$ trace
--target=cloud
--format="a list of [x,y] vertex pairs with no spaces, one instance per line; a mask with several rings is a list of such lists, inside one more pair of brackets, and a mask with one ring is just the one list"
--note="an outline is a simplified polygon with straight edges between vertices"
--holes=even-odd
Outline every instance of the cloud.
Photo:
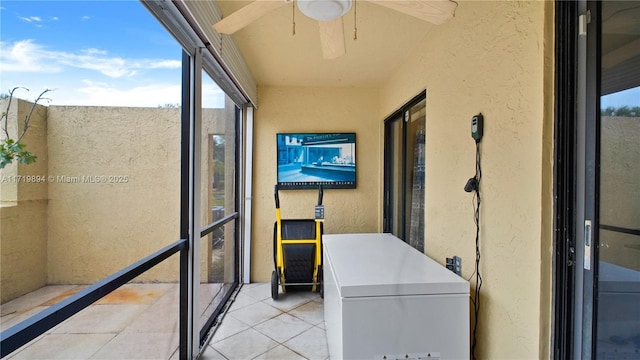
[[110,57],[107,51],[95,48],[84,49],[76,53],[49,50],[31,40],[27,39],[12,43],[0,42],[0,61],[3,72],[29,72],[56,73],[62,71],[66,68],[77,68],[95,71],[110,78],[134,77],[140,70],[153,69],[179,69],[182,63],[178,60],[162,59],[142,59],[115,57]]
[[42,19],[41,18],[37,16],[33,16],[27,17],[18,16],[19,19],[25,22],[30,23],[38,23],[42,21]]
[[53,21],[58,21],[59,19],[59,17],[56,16],[49,18]]
[[180,68],[181,66],[181,62],[177,60],[155,60],[147,63],[147,67],[153,69],[159,69],[164,68],[168,69],[175,68]]
[[[47,96],[52,99],[48,105],[57,106],[61,105],[78,106],[109,106],[150,107],[154,108],[166,104],[180,104],[182,91],[179,73],[162,80],[155,80],[151,83],[138,83],[132,84],[127,80],[110,79],[102,80],[79,79],[62,74],[53,78],[29,74],[25,77],[4,79],[4,86],[12,84],[9,88],[16,86],[24,86],[30,89],[30,93],[22,93],[19,95],[28,95],[24,99],[32,100],[33,96],[45,89],[55,90]],[[202,104],[203,108],[225,108],[225,93],[213,83],[205,82],[203,86]]]
[[[62,103],[70,105],[112,106],[155,107],[166,104],[173,104],[180,103],[181,99],[181,86],[178,79],[175,84],[165,83],[160,83],[129,88],[125,88],[102,82],[97,82],[86,79],[82,81],[82,86],[76,89],[74,93],[65,92],[68,98],[56,98],[55,103]],[[203,86],[203,102],[202,106],[205,108],[224,108],[225,104],[225,94],[216,86]]]
[[170,84],[162,83],[150,85],[139,86],[131,88],[122,88],[102,82],[96,82],[89,80],[84,80],[82,87],[75,89],[76,94],[66,93],[74,98],[70,99],[56,99],[56,102],[61,102],[72,105],[113,106],[156,107],[163,104],[170,103],[179,103],[181,98],[181,86],[178,79],[177,84]]
[[86,21],[92,18],[89,16],[85,16],[87,15],[81,17],[82,22],[83,21]]
[[108,51],[95,48],[90,48],[88,49],[82,50],[83,53],[89,55],[106,55]]
[[216,85],[212,83],[203,83],[202,88],[202,108],[225,108],[225,99],[226,95],[223,90]]
[[24,40],[10,44],[6,42],[0,42],[0,61],[2,72],[58,72],[62,69],[50,60],[54,57],[52,53],[45,50],[39,45],[34,44],[32,40]]

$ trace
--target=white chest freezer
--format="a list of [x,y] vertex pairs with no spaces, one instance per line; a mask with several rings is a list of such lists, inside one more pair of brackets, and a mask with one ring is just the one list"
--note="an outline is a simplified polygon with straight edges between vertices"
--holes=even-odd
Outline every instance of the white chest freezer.
[[343,234],[323,235],[324,306],[325,324],[331,359],[468,359],[470,353],[469,314],[470,302],[468,282],[391,234],[375,234]]

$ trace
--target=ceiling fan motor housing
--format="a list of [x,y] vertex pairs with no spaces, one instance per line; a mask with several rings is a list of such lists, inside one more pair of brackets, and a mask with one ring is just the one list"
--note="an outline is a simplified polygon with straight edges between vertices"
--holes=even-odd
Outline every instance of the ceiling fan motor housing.
[[298,7],[302,13],[311,18],[320,21],[330,21],[338,18],[346,14],[351,8],[352,4],[352,0],[297,0]]

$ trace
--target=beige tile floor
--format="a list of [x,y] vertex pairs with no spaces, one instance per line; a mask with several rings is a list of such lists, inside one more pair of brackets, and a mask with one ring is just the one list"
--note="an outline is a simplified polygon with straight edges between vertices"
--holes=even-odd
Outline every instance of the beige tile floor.
[[[32,359],[169,359],[175,355],[178,345],[178,284],[127,284],[83,310],[11,354],[6,358],[11,360]],[[0,328],[4,330],[74,294],[81,290],[84,286],[47,286],[0,306]]]
[[205,360],[220,359],[295,359],[324,360],[329,358],[324,322],[323,301],[317,293],[290,288],[287,294],[281,294],[277,301],[271,300],[270,284],[259,283],[245,285],[230,306],[227,313],[201,357]]
[[[176,359],[178,343],[178,286],[174,284],[127,284],[8,356],[9,359]],[[245,284],[228,308],[227,313],[200,358],[211,359],[329,359],[323,320],[323,303],[318,294],[307,291],[291,291],[276,301],[271,300],[269,284]],[[81,290],[82,286],[48,286],[0,306],[0,329],[4,330]],[[201,312],[204,316],[212,311],[209,302],[219,289],[212,285],[202,285],[201,290]]]

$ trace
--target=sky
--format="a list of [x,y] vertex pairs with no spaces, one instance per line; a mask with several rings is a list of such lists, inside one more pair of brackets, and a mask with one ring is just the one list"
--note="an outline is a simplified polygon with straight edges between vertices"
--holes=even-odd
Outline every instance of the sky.
[[640,87],[633,88],[622,91],[601,97],[601,108],[604,109],[608,107],[612,107],[617,108],[625,106],[632,107],[640,107]]
[[[88,105],[156,107],[180,102],[181,50],[179,45],[138,0],[70,0],[64,1],[0,0],[0,93],[6,94],[13,87],[24,87],[30,90],[17,91],[15,96],[32,101],[45,89],[54,89],[48,96],[51,105]],[[640,106],[640,86],[620,93],[602,97],[602,107]],[[207,76],[203,76],[203,107],[224,107],[224,95],[217,85]]]
[[[33,100],[45,89],[55,90],[47,94],[49,105],[88,105],[156,107],[168,104],[179,104],[181,88],[181,63],[182,51],[180,46],[142,4],[138,0],[102,1],[90,0],[57,1],[1,0],[0,5],[0,92],[5,94],[14,87],[24,87],[30,91],[19,89],[15,94],[19,98]],[[224,94],[208,77],[203,77],[203,107],[224,107]]]

